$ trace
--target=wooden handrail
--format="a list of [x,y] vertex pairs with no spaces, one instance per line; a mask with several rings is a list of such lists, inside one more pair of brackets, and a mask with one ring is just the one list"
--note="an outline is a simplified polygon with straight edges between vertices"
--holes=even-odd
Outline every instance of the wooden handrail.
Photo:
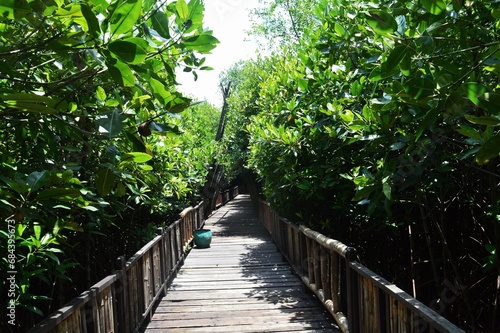
[[436,332],[463,333],[459,328],[393,284],[376,274],[360,263],[355,249],[310,229],[303,225],[297,225],[281,217],[264,201],[259,202],[259,218],[270,233],[283,255],[289,262],[294,270],[301,278],[304,283],[319,299],[333,316],[342,332],[362,333],[369,332],[407,333]]
[[[181,267],[187,254],[187,245],[193,241],[193,230],[202,228],[205,222],[205,208],[209,206],[207,202],[202,202],[195,206],[185,209],[181,214],[180,219],[165,228],[159,228],[155,237],[127,260],[123,257],[118,258],[115,266],[116,271],[87,290],[29,330],[28,333],[71,332],[77,333],[90,332],[96,332],[100,333],[111,332],[124,333],[139,332],[145,323],[150,319],[154,306],[166,292],[169,285]],[[227,194],[225,204],[239,193],[236,187],[223,192]]]

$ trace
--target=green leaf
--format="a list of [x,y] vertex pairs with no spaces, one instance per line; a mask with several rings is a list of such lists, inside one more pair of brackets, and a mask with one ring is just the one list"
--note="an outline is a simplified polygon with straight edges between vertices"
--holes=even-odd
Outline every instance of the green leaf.
[[149,123],[149,128],[153,131],[164,134],[169,133],[182,134],[182,132],[178,126],[170,124],[160,124],[153,121]]
[[439,114],[439,110],[440,109],[436,108],[429,111],[428,111],[423,120],[420,124],[417,131],[415,141],[418,141],[422,134],[427,130],[434,124],[435,124],[437,118]]
[[36,240],[40,240],[42,227],[41,226],[39,223],[35,223],[33,227],[34,232]]
[[500,117],[494,116],[483,116],[479,117],[470,115],[465,115],[465,118],[470,122],[474,124],[481,125],[492,126],[496,126],[500,125]]
[[208,33],[205,33],[200,35],[191,37],[182,42],[187,49],[197,51],[201,53],[206,53],[214,49],[219,42],[219,40]]
[[2,0],[0,3],[0,22],[6,19],[9,20],[20,19],[25,18],[27,14],[32,12],[29,6],[25,0]]
[[348,110],[345,110],[344,113],[341,113],[340,116],[343,121],[347,123],[351,123],[355,119],[355,115],[352,111]]
[[127,87],[131,87],[135,85],[135,77],[129,66],[121,61],[117,61],[114,65],[108,65],[108,69],[111,75],[115,82],[122,86]]
[[340,24],[336,22],[334,28],[335,33],[339,36],[342,37],[345,35],[345,30]]
[[466,125],[461,125],[457,132],[463,135],[477,140],[482,141],[482,137],[480,132],[476,130],[476,129]]
[[189,15],[189,11],[188,6],[185,0],[177,0],[176,5],[176,10],[178,15],[181,20],[185,21],[188,19]]
[[499,115],[500,117],[500,94],[488,92],[482,95],[478,98],[479,100],[479,105],[484,108],[487,112],[494,115]]
[[491,14],[493,17],[494,18],[498,20],[499,18],[500,20],[500,8],[494,8],[496,9],[492,9]]
[[386,198],[390,200],[391,200],[392,196],[392,189],[390,185],[387,181],[388,181],[388,177],[385,177],[382,182],[383,192]]
[[304,92],[308,91],[308,80],[306,79],[298,78],[297,80],[298,86],[300,91]]
[[479,151],[476,156],[476,161],[479,165],[483,165],[489,163],[491,159],[497,157],[500,153],[500,135],[495,135],[489,139],[482,145],[480,150]]
[[430,13],[434,15],[438,15],[442,13],[442,12],[446,10],[446,4],[444,0],[422,0],[421,2],[424,8]]
[[127,0],[122,3],[113,13],[111,17],[109,22],[110,24],[111,36],[123,34],[131,33],[134,25],[142,14],[142,0]]
[[55,14],[58,16],[61,16],[70,21],[77,24],[81,27],[83,31],[89,31],[88,21],[87,20],[84,16],[81,5],[79,4],[72,4],[65,6],[58,9]]
[[359,201],[364,199],[368,197],[376,188],[376,186],[372,185],[361,188],[361,189],[358,190],[352,200],[353,201]]
[[128,131],[125,131],[125,134],[128,140],[132,143],[132,147],[133,151],[140,152],[149,153],[147,154],[152,154],[145,144],[142,140],[132,133]]
[[115,109],[114,111],[104,113],[96,117],[96,123],[98,127],[99,132],[105,135],[110,138],[118,137],[125,126],[124,120],[127,118],[120,111]]
[[27,228],[28,226],[24,224],[20,223],[18,223],[16,227],[16,235],[20,237],[22,237],[24,233],[24,232]]
[[11,108],[15,108],[25,112],[30,112],[46,114],[56,114],[55,106],[56,106],[58,102],[48,97],[38,95],[29,93],[15,93],[4,96],[0,100],[5,103],[7,107]]
[[89,34],[95,37],[99,36],[100,35],[100,31],[99,22],[96,16],[92,10],[89,6],[85,4],[81,4],[81,10],[84,17],[87,22],[88,30]]
[[42,186],[46,184],[49,179],[50,181],[50,172],[46,170],[45,170],[41,172],[33,172],[28,176],[27,181],[28,185],[30,186],[30,190],[31,192],[35,192],[41,188]]
[[77,189],[69,188],[50,188],[52,189],[47,189],[42,191],[37,195],[37,199],[40,200],[50,199],[57,198],[63,198],[72,199],[77,198],[81,196],[81,192]]
[[489,253],[493,255],[496,254],[496,250],[495,246],[494,246],[491,244],[487,244],[486,243],[485,248]]
[[115,196],[117,197],[121,197],[125,195],[126,193],[126,188],[124,184],[120,182],[117,186],[115,192]]
[[101,101],[105,101],[107,98],[105,90],[100,86],[99,85],[96,89],[96,94],[97,98]]
[[378,34],[385,35],[394,33],[398,27],[397,21],[393,17],[392,15],[384,11],[380,10],[370,10],[366,15],[366,19],[371,28]]
[[3,181],[11,188],[15,191],[21,194],[25,194],[28,192],[29,192],[30,187],[25,183],[23,183],[19,181],[15,181],[9,178],[2,175],[0,175],[0,179]]
[[141,165],[139,166],[142,171],[152,171],[153,169],[153,167],[149,165],[145,164],[143,165]]
[[191,100],[192,99],[185,98],[178,94],[174,95],[173,93],[173,100],[168,103],[167,107],[169,112],[172,113],[178,113],[182,112],[190,106]]
[[384,64],[382,64],[382,66],[375,67],[372,71],[369,76],[369,80],[375,82],[379,81],[386,78],[390,77],[399,73],[399,70],[395,67],[391,69],[390,69]]
[[406,55],[407,51],[407,49],[406,45],[397,45],[391,52],[388,57],[386,62],[387,70],[389,71],[395,68],[396,68]]
[[146,59],[147,53],[141,46],[135,43],[128,41],[113,41],[108,46],[108,50],[119,59],[126,63],[133,64],[137,64],[141,63]]
[[104,168],[99,171],[96,175],[96,181],[95,179],[97,192],[103,197],[108,195],[111,193],[114,186],[115,177],[114,173],[111,169],[107,168]]
[[185,32],[186,33],[190,33],[188,32],[194,31],[202,27],[204,15],[204,5],[202,1],[200,0],[191,0],[188,4],[189,13],[188,15],[189,19],[191,22],[191,27],[188,28]]
[[153,90],[155,97],[165,104],[166,104],[173,100],[174,97],[172,95],[165,87],[165,85],[157,79],[152,78],[148,81],[151,86]]
[[464,88],[467,94],[467,96],[477,107],[480,103],[479,98],[483,95],[484,95],[486,91],[486,87],[478,83],[474,82],[469,82],[464,85]]
[[15,19],[14,13],[15,7],[17,0],[5,0],[0,3],[0,16],[2,19],[6,19],[13,20]]
[[164,12],[158,11],[151,17],[153,29],[162,37],[168,39],[172,38],[171,37],[169,31],[169,21],[167,16]]
[[122,157],[122,161],[132,161],[136,163],[144,163],[150,161],[152,158],[152,156],[146,153],[138,152],[132,152],[126,154]]

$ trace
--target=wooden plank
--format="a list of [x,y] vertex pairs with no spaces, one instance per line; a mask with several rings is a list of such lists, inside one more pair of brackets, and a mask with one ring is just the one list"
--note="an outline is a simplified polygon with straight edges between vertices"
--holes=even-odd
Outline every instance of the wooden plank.
[[[184,264],[157,308],[145,333],[181,332],[338,332],[335,321],[329,313],[313,295],[305,289],[299,277],[293,274],[290,266],[282,261],[282,257],[265,229],[253,214],[248,196],[241,196],[221,208],[205,222],[205,228],[212,230],[213,235],[211,247],[206,249],[193,248],[186,259]],[[296,254],[292,254],[295,259],[300,257]],[[294,238],[291,243],[297,243]]]

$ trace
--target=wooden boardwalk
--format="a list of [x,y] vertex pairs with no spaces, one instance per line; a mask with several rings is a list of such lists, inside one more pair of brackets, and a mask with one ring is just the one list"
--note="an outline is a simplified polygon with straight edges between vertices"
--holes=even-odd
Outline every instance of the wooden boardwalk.
[[332,317],[321,304],[302,284],[299,278],[293,274],[288,263],[282,261],[282,257],[265,228],[257,221],[249,196],[240,194],[237,198],[218,210],[206,222],[206,228],[211,229],[213,233],[212,247],[205,249],[193,248],[182,268],[158,306],[147,328],[145,333],[182,332],[317,332],[339,332]]

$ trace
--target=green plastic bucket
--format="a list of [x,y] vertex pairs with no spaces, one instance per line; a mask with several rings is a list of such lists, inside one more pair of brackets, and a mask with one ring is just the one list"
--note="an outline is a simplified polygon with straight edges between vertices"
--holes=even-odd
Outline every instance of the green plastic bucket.
[[211,242],[212,238],[212,233],[210,229],[200,229],[194,231],[194,239],[195,245],[199,248],[206,248],[210,247]]

